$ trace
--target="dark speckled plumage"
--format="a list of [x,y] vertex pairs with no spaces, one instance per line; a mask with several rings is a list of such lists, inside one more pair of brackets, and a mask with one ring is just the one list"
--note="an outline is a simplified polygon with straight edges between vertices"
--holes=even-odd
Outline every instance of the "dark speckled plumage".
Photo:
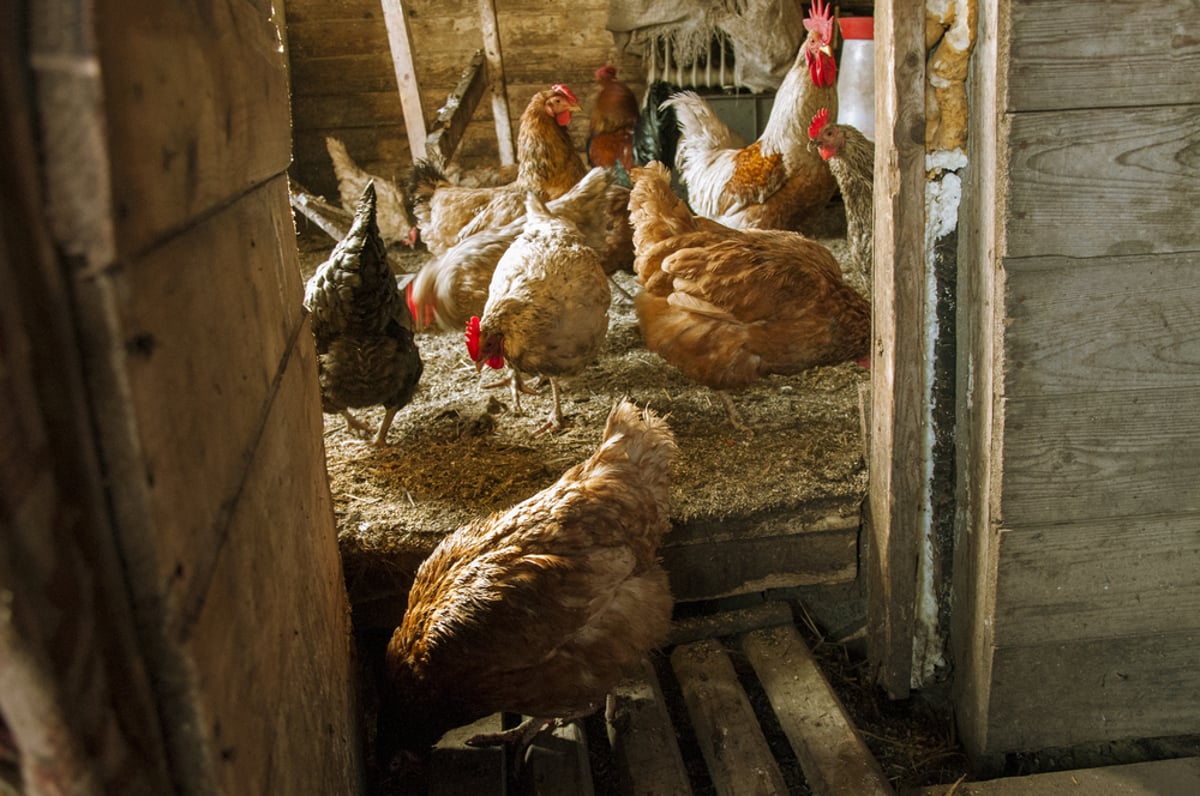
[[386,250],[375,220],[376,197],[373,183],[368,183],[360,200],[353,225],[344,240],[337,245],[326,262],[320,265],[306,286],[305,305],[312,314],[312,327],[318,355],[318,369],[323,411],[347,413],[348,422],[355,424],[347,409],[383,405],[387,412],[374,442],[382,445],[395,412],[410,401],[424,368],[413,335],[413,321],[387,261]]

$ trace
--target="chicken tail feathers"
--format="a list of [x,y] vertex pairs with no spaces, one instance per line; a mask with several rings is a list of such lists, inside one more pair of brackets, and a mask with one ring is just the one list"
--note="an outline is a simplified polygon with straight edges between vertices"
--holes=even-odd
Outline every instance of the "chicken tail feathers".
[[608,418],[603,441],[598,455],[603,458],[608,451],[622,451],[633,464],[647,472],[647,482],[666,478],[669,466],[677,451],[677,446],[672,432],[666,420],[647,408],[642,410],[627,398],[622,398],[614,407]]
[[638,253],[642,253],[655,243],[696,229],[696,221],[686,204],[671,188],[669,172],[661,163],[652,162],[644,167],[635,168],[632,173],[633,185],[629,200],[629,213],[635,249]]

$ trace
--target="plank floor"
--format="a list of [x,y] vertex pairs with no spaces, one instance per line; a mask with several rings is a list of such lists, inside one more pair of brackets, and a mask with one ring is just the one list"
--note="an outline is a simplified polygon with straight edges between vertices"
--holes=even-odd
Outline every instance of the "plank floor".
[[873,796],[894,793],[791,622],[786,606],[769,605],[676,626],[669,655],[645,661],[638,673],[613,691],[610,709],[582,723],[573,723],[538,738],[528,751],[518,772],[495,749],[470,749],[461,742],[474,733],[502,726],[500,715],[447,735],[435,753],[429,792],[435,794],[470,793],[482,796],[623,794],[753,796],[796,794]]

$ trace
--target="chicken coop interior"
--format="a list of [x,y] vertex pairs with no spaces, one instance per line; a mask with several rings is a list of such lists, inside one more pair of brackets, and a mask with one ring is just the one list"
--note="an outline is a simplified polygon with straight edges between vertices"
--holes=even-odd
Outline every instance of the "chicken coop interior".
[[740,0],[201,0],[186,4],[0,0],[3,213],[0,240],[0,794],[817,794],[1178,794],[1200,792],[1200,98],[1197,3]]

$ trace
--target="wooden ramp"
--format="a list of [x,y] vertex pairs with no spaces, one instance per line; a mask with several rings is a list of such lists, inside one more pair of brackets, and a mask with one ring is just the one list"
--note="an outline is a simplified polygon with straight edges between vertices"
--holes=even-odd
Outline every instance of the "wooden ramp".
[[[502,754],[465,747],[461,741],[476,732],[501,726],[497,715],[473,727],[451,733],[439,745],[430,776],[430,793],[517,794],[589,794],[611,792],[681,796],[698,792],[735,795],[810,793],[822,796],[894,794],[793,625],[789,607],[771,603],[748,610],[678,625],[670,654],[644,663],[638,675],[615,688],[611,713],[605,718],[568,726],[540,737],[527,753],[521,772],[509,775]],[[696,638],[706,629],[719,631],[723,637]]]

